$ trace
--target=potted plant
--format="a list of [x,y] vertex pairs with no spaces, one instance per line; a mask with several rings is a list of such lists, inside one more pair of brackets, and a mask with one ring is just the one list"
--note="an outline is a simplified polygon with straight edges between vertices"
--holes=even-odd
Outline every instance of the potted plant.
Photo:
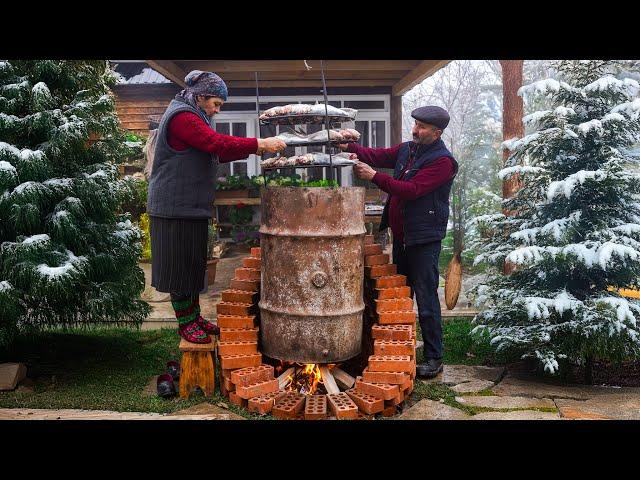
[[226,177],[220,177],[216,186],[216,198],[248,198],[251,196],[256,196],[257,190],[257,185],[251,178],[246,175],[230,175]]
[[219,256],[216,256],[217,226],[215,223],[211,223],[208,228],[207,258],[207,285],[212,285],[215,281],[217,264],[219,260]]

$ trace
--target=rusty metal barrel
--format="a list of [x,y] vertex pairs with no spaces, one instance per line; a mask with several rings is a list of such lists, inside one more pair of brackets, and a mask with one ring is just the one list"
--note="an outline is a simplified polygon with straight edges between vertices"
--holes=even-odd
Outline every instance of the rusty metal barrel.
[[314,188],[268,187],[261,190],[261,259],[262,276],[260,306],[261,351],[269,357],[285,361],[304,363],[337,363],[358,355],[361,350],[363,301],[364,257],[364,205],[365,189],[360,187]]

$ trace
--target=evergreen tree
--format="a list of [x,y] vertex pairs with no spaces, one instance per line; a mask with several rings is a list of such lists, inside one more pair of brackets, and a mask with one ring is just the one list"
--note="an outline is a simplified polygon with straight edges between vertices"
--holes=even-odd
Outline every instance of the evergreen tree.
[[[538,359],[546,372],[557,373],[561,361],[585,364],[587,374],[592,359],[624,360],[640,354],[640,305],[619,295],[616,289],[638,285],[640,274],[640,178],[632,165],[638,160],[628,150],[640,133],[640,99],[634,98],[638,91],[638,83],[630,78],[617,79],[611,74],[617,67],[613,61],[563,61],[556,64],[559,79],[545,79],[521,88],[520,95],[547,95],[555,108],[526,115],[522,121],[537,126],[537,130],[520,139],[509,140],[503,145],[513,152],[506,167],[500,173],[501,179],[518,172],[525,183],[514,197],[503,201],[503,206],[514,214],[507,217],[499,213],[478,219],[484,233],[483,253],[475,259],[495,269],[495,277],[477,288],[477,304],[483,309],[474,320],[477,330],[488,330],[496,349]],[[516,270],[506,277],[500,274],[505,260],[516,264]]]
[[25,329],[96,324],[140,324],[149,312],[149,306],[138,298],[144,287],[144,274],[137,264],[140,250],[140,232],[131,222],[128,214],[119,212],[120,206],[133,194],[131,182],[118,179],[116,164],[124,160],[132,153],[119,126],[109,88],[115,83],[115,77],[105,61],[0,61],[0,344],[7,344],[15,333]]

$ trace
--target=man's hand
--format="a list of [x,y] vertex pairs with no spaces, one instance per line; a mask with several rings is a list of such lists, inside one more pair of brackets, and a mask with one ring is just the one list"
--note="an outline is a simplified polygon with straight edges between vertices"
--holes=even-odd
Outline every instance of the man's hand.
[[373,168],[367,164],[363,162],[358,162],[353,167],[355,175],[359,178],[365,180],[371,181],[377,172]]
[[341,151],[345,151],[348,147],[348,144],[346,143],[342,144],[338,144],[336,145]]

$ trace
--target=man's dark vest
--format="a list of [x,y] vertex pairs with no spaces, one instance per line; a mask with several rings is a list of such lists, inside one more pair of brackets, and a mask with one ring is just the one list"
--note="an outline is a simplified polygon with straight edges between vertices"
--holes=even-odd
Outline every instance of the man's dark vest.
[[[428,243],[442,240],[446,235],[449,212],[449,195],[453,182],[453,178],[433,191],[413,200],[406,200],[402,209],[404,238],[404,244],[408,246]],[[415,150],[415,157],[409,169],[402,178],[403,182],[409,180],[421,169],[426,167],[442,156],[449,157],[453,162],[456,175],[458,170],[458,165],[451,153],[446,147],[443,141],[440,139],[429,145],[422,145],[411,142],[405,142],[400,147],[394,172],[394,179],[399,179],[408,163],[410,158],[410,148]],[[390,200],[390,196],[384,209],[380,226],[380,231],[388,227],[388,215]]]
[[170,121],[176,114],[186,111],[199,114],[194,108],[185,102],[174,99],[169,105],[160,122],[154,156],[152,172],[149,179],[147,209],[148,215],[169,218],[211,218],[215,191],[215,186],[218,163],[218,156],[192,148],[182,151],[177,151],[170,147],[167,141],[168,126]]

